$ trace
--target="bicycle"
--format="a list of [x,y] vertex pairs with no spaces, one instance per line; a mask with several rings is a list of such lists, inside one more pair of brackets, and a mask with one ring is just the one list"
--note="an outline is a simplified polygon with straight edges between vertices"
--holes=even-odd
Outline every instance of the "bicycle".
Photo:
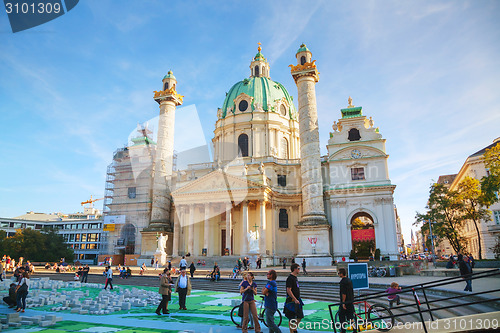
[[374,277],[385,277],[387,273],[387,271],[382,267],[374,267],[372,266],[370,267],[369,276]]
[[[357,327],[357,331],[376,329],[380,331],[385,332],[391,330],[394,325],[395,320],[392,311],[386,306],[382,304],[378,303],[370,304],[365,301],[360,302],[354,302],[353,304],[355,307],[354,319],[354,323],[362,322],[365,323]],[[337,312],[335,316],[335,323],[339,322],[339,312]],[[347,328],[352,331],[352,324]],[[358,311],[356,311],[356,305],[358,305]],[[364,311],[360,310],[364,307]]]
[[[237,327],[241,327],[241,318],[243,318],[239,316],[239,308],[241,304],[232,308],[230,315],[232,321]],[[260,296],[261,300],[260,305],[257,311],[258,315],[258,320],[264,323],[264,324],[267,328],[267,324],[265,320],[265,310],[266,310],[263,306],[264,304],[263,299],[264,301],[264,296]],[[275,323],[278,327],[281,325],[282,321],[282,315],[279,309],[277,309],[274,317]],[[251,316],[250,312],[248,316]]]

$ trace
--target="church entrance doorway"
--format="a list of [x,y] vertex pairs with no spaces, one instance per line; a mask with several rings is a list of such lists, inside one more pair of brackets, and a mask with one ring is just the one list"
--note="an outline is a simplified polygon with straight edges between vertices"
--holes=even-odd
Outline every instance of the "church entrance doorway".
[[372,217],[368,213],[360,212],[353,215],[351,219],[351,228],[352,250],[355,252],[351,254],[353,254],[359,259],[368,259],[373,256],[376,248],[374,222]]
[[231,252],[229,253],[226,252],[226,229],[222,229],[221,232],[221,256],[228,255],[233,255],[233,239],[234,233],[231,234]]

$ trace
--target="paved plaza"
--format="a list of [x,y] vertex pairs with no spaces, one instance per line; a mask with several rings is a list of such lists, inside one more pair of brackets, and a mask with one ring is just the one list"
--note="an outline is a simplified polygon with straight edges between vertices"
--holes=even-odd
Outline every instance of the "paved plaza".
[[[157,316],[154,312],[160,301],[157,286],[145,286],[121,285],[121,279],[114,277],[114,291],[103,290],[103,283],[91,283],[83,284],[79,282],[55,280],[64,277],[69,278],[73,273],[57,273],[50,271],[50,277],[37,277],[37,273],[32,278],[26,313],[17,313],[7,307],[3,302],[0,306],[0,313],[2,320],[2,329],[19,333],[40,331],[46,333],[83,332],[109,333],[156,332],[241,332],[231,321],[230,310],[240,303],[241,297],[238,292],[220,292],[195,289],[187,299],[187,311],[178,311],[178,298],[176,293],[172,293],[172,300],[169,304],[170,315]],[[336,297],[331,302],[304,300],[305,323],[326,323],[331,322],[327,305],[338,301]],[[438,276],[410,276],[383,278],[370,278],[370,284],[379,288],[394,281],[403,286],[440,280]],[[475,291],[490,290],[500,285],[500,278],[483,278],[474,283]],[[339,282],[338,276],[313,276],[301,275],[298,280],[312,282]],[[460,292],[463,288],[463,282],[442,287],[442,291]],[[333,331],[328,325],[317,326],[308,330],[306,324],[304,331],[310,332]],[[0,286],[3,297],[7,294],[10,282],[7,278]],[[257,282],[260,290],[264,279],[260,272],[267,269],[256,270]],[[331,273],[332,267],[314,268],[315,272],[324,271],[325,275]],[[157,275],[160,270],[149,269],[145,274],[151,277]],[[277,278],[279,287],[284,288],[285,275]],[[282,331],[287,332],[287,319],[283,316]],[[103,267],[92,267],[91,272],[99,273]],[[283,308],[284,297],[279,297],[279,309]],[[200,269],[197,276],[203,275],[204,271]],[[105,279],[98,274],[93,277]],[[38,275],[48,272],[40,270]]]

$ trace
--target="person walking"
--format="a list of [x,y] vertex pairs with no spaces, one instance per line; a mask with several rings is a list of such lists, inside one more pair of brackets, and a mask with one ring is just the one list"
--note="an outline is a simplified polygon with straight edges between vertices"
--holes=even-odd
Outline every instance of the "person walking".
[[106,277],[105,283],[104,290],[106,290],[108,285],[110,286],[110,290],[113,290],[112,279],[113,281],[113,274],[112,270],[110,266],[107,266],[104,273]]
[[268,280],[266,286],[262,290],[262,294],[264,294],[265,320],[266,325],[269,329],[269,333],[281,333],[281,331],[274,321],[274,314],[278,308],[277,297],[277,284],[276,282],[277,274],[275,270],[270,270],[267,274]]
[[196,270],[196,268],[194,263],[193,260],[189,268],[190,270],[190,274],[192,279],[194,277],[194,273]]
[[254,328],[256,333],[261,331],[254,297],[257,293],[257,285],[254,281],[254,277],[253,273],[249,272],[246,275],[245,280],[241,283],[240,288],[240,294],[242,294],[243,312],[242,333],[248,333],[249,311],[253,318]]
[[286,265],[287,261],[286,257],[282,259],[284,260],[282,261],[283,263],[283,269],[286,269]]
[[168,266],[167,267],[170,272],[172,268],[172,264],[171,261],[168,261]]
[[0,281],[4,282],[3,281],[3,274],[4,272],[3,263],[0,263]]
[[465,280],[466,284],[464,291],[468,291],[472,292],[472,282],[470,278],[470,276],[472,273],[472,269],[468,261],[468,257],[465,255],[459,254],[458,258],[459,264],[459,269],[461,277]]
[[19,312],[25,312],[26,304],[26,298],[28,294],[29,290],[29,273],[25,271],[22,273],[22,277],[18,284],[16,288],[17,300],[17,307],[16,311]]
[[284,311],[285,315],[289,320],[289,328],[291,333],[297,332],[297,328],[302,318],[304,318],[303,309],[303,303],[300,297],[300,288],[297,276],[298,276],[300,271],[300,267],[296,262],[290,266],[291,273],[288,277],[286,281],[286,287],[287,297],[285,301]]
[[157,315],[161,315],[161,313],[165,314],[169,314],[168,305],[168,303],[171,299],[171,285],[173,284],[170,273],[167,268],[164,268],[162,276],[161,274],[159,292],[162,296],[162,300],[158,306],[155,312]]
[[[354,307],[353,303],[354,299],[354,294],[352,282],[347,276],[347,272],[345,268],[339,268],[338,274],[341,279],[339,284],[340,286],[340,301],[341,303],[339,307],[339,319],[341,326],[341,333],[345,333],[348,325],[348,320],[354,320]],[[353,332],[356,333],[356,328],[355,326]]]
[[186,271],[185,269],[181,269],[180,274],[177,279],[175,285],[175,290],[178,294],[179,300],[179,310],[187,310],[186,305],[186,299],[187,295],[190,295],[191,291],[191,283],[190,278],[186,275]]
[[306,264],[307,266],[305,258],[303,258],[302,263],[302,267],[303,273],[307,275],[308,274],[306,270]]

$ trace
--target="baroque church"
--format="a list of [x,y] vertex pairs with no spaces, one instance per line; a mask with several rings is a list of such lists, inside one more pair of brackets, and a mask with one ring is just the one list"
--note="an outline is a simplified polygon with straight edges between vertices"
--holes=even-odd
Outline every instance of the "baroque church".
[[378,248],[382,256],[397,259],[399,255],[396,214],[393,198],[395,187],[389,179],[385,141],[371,118],[363,115],[362,108],[354,106],[350,97],[346,108],[340,110],[340,119],[333,124],[327,147],[328,155],[321,157],[315,87],[320,74],[309,50],[303,43],[296,53],[297,65],[291,65],[291,74],[297,86],[298,110],[288,90],[281,84],[271,79],[270,67],[260,48],[250,64],[250,76],[232,85],[218,111],[212,142],[213,161],[188,165],[185,170],[176,170],[174,153],[175,108],[183,103],[182,89],[171,71],[163,78],[161,89],[153,93],[160,110],[156,143],[147,128],[140,128],[132,144],[115,152],[107,173],[103,247],[103,253],[129,265],[147,263],[159,253],[158,238],[166,240],[160,262],[188,254],[196,258],[203,256],[214,258],[223,257],[261,256],[263,265],[277,264],[282,257],[306,258],[309,265],[330,265],[333,260],[340,260],[354,254],[359,258],[369,258]]

